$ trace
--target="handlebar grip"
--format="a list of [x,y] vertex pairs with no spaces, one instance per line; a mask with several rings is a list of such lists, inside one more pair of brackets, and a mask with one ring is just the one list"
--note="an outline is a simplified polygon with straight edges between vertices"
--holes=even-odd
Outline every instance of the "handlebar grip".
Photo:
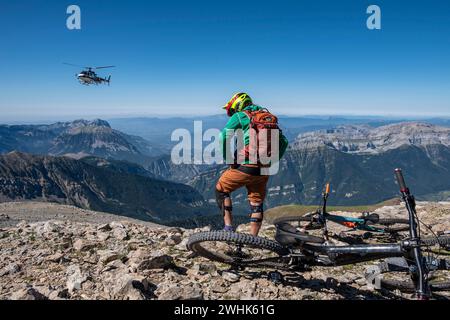
[[396,178],[400,188],[400,191],[406,191],[408,189],[405,182],[402,171],[400,168],[396,168],[395,171]]

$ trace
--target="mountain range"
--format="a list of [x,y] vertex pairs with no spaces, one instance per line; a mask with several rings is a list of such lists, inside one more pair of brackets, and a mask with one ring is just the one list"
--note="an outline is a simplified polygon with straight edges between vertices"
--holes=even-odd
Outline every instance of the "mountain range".
[[[0,148],[2,171],[0,194],[3,200],[36,199],[74,204],[80,207],[127,215],[158,222],[176,221],[180,223],[186,219],[208,220],[197,215],[217,214],[215,203],[214,186],[220,174],[226,167],[222,165],[173,165],[161,135],[156,141],[150,136],[142,137],[136,136],[130,126],[125,133],[114,128],[104,120],[78,120],[45,125],[0,125]],[[334,188],[329,203],[339,205],[355,205],[376,203],[398,196],[398,190],[393,177],[393,168],[402,167],[414,193],[419,199],[446,200],[450,193],[450,128],[429,123],[417,122],[386,123],[382,120],[355,124],[351,118],[344,124],[324,126],[327,119],[314,119],[297,128],[301,133],[291,139],[289,150],[281,161],[279,173],[270,179],[266,203],[268,207],[290,204],[319,204],[323,186],[329,181]],[[244,189],[232,195],[237,214],[242,214],[249,210]],[[161,120],[148,128],[155,133],[166,134],[162,127],[168,120]],[[184,119],[173,124],[192,125],[192,121]],[[326,128],[304,132],[307,128],[318,125]],[[142,119],[141,128],[136,124],[135,131],[143,129],[148,120]],[[225,119],[217,119],[204,128],[212,127]],[[292,127],[301,120],[292,120],[288,125]],[[76,192],[66,186],[76,186]],[[177,195],[173,204],[172,193]],[[19,161],[20,166],[14,165],[14,161]],[[135,125],[136,118],[129,123]]]
[[71,122],[60,122],[48,125],[0,125],[0,153],[4,153],[14,151],[18,151],[35,154],[47,155],[67,155],[76,158],[81,158],[89,155],[120,160],[125,160],[142,164],[146,163],[151,158],[162,154],[162,151],[152,145],[147,141],[140,137],[126,134],[120,131],[111,128],[108,122],[98,119],[92,121],[82,120],[78,120]]

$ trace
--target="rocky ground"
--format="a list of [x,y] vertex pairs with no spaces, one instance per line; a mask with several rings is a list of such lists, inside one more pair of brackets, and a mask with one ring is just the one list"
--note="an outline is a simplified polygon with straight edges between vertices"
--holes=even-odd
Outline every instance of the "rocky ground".
[[[30,217],[31,204],[2,204],[0,208],[0,253],[0,299],[295,299],[409,299],[411,295],[375,291],[368,286],[364,276],[364,271],[370,263],[331,268],[314,267],[310,270],[299,272],[283,272],[284,283],[276,284],[268,279],[268,272],[273,270],[251,269],[243,271],[232,271],[225,265],[214,263],[200,257],[195,257],[185,248],[188,237],[199,230],[187,230],[179,228],[168,228],[86,211],[85,217],[70,213],[70,206],[51,206],[52,214]],[[450,230],[450,203],[420,203],[419,216],[435,231]],[[405,210],[400,205],[378,209],[384,215],[400,215]],[[273,238],[274,226],[264,224],[262,236]],[[238,231],[247,232],[247,226],[241,226]],[[61,216],[53,216],[59,207]]]
[[115,221],[119,219],[151,227],[163,227],[156,224],[121,216],[120,218],[117,215],[87,210],[72,206],[46,202],[27,201],[25,202],[10,202],[0,203],[0,227],[14,226],[21,221],[33,222],[53,220],[94,223],[107,223]]

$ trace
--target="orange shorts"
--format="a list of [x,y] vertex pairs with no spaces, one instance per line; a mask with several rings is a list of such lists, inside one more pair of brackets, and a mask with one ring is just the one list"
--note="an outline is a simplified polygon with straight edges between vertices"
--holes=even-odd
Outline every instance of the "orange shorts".
[[247,188],[248,195],[248,199],[251,203],[258,204],[262,204],[265,198],[266,194],[266,186],[270,176],[257,176],[248,174],[240,171],[236,169],[229,168],[223,173],[218,182],[216,187],[218,191],[228,193],[230,193],[244,186]]

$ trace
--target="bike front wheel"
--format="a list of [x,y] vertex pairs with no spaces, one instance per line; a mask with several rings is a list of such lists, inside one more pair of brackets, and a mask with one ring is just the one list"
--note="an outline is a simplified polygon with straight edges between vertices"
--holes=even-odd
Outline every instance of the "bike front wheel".
[[246,267],[253,266],[281,268],[288,267],[288,263],[281,258],[289,253],[288,249],[276,242],[265,238],[252,236],[252,235],[233,232],[221,231],[213,231],[211,232],[204,232],[193,234],[189,239],[187,245],[188,249],[201,256],[210,260],[235,266]]

